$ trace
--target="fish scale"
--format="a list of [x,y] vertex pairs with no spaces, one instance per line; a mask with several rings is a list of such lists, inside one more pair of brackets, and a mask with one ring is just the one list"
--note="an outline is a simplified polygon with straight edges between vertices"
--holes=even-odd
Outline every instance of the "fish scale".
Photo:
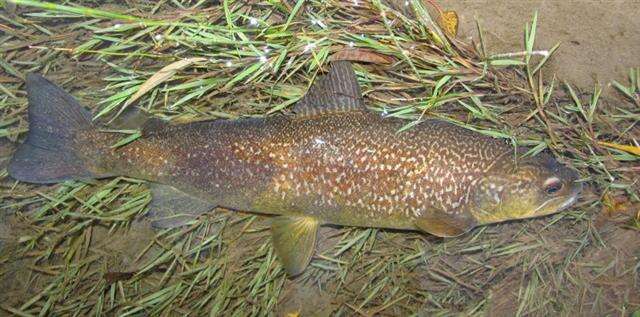
[[154,134],[150,138],[129,144],[114,152],[118,157],[113,158],[127,163],[119,167],[120,173],[158,182],[169,183],[179,189],[192,192],[223,207],[274,214],[308,214],[316,216],[324,223],[395,228],[400,229],[416,228],[412,221],[429,209],[455,214],[469,201],[465,199],[470,185],[483,177],[496,160],[512,149],[503,142],[490,137],[474,134],[465,129],[440,121],[430,120],[405,133],[395,133],[405,123],[401,120],[361,111],[298,118],[283,117],[245,122],[217,121],[187,124],[171,128],[171,133]]
[[327,224],[352,226],[419,230],[442,237],[458,236],[477,226],[509,220],[546,215],[568,207],[576,201],[581,186],[575,182],[579,176],[574,170],[564,167],[548,154],[527,158],[519,156],[522,152],[503,141],[439,120],[427,120],[403,132],[399,132],[406,122],[396,118],[380,115],[365,108],[355,74],[348,62],[335,62],[327,75],[319,79],[295,107],[292,115],[279,115],[261,119],[219,120],[172,125],[152,118],[142,130],[141,137],[123,146],[114,147],[121,136],[100,129],[89,120],[90,116],[70,95],[40,76],[27,76],[30,128],[25,142],[18,148],[8,168],[10,175],[19,180],[37,183],[51,183],[68,179],[101,178],[123,175],[147,180],[153,196],[148,211],[156,228],[179,226],[196,216],[217,207],[222,207],[272,216],[272,238],[275,250],[289,275],[300,274],[310,261],[314,251],[318,226]]

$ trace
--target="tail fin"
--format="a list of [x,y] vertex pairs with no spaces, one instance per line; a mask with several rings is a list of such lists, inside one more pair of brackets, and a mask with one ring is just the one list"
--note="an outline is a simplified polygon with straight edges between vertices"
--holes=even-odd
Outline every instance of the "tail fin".
[[29,105],[28,109],[29,125],[29,131],[25,142],[19,146],[10,163],[8,169],[9,174],[17,180],[34,183],[53,183],[71,179],[80,179],[97,177],[86,168],[74,149],[74,138],[78,132],[93,129],[90,113],[86,110],[70,95],[62,89],[38,74],[29,74],[26,79],[26,84]]

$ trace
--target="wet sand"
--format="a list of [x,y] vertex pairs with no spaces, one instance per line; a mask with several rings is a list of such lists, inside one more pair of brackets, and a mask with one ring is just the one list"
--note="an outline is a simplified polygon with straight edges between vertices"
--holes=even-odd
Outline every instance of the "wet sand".
[[[598,82],[604,86],[612,80],[626,83],[629,67],[640,67],[640,1],[618,1],[584,0],[580,1],[546,0],[442,0],[438,3],[446,10],[454,10],[458,13],[460,21],[458,39],[465,40],[472,36],[476,42],[478,38],[474,19],[478,20],[483,30],[488,53],[504,53],[521,51],[523,47],[524,23],[531,21],[532,14],[537,10],[539,15],[535,49],[541,50],[550,48],[560,41],[561,46],[549,63],[544,75],[549,79],[554,72],[561,79],[571,83],[584,90],[592,90],[594,83]],[[606,87],[605,92],[610,94],[614,88]]]

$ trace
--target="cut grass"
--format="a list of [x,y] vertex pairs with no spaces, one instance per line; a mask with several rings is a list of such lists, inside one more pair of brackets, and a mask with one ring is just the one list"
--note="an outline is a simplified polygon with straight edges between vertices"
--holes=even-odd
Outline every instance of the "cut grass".
[[[141,222],[150,197],[143,182],[124,177],[92,183],[70,182],[49,187],[15,183],[2,170],[1,213],[11,213],[16,229],[16,247],[0,256],[0,281],[5,288],[0,309],[12,315],[260,315],[301,311],[303,316],[323,310],[328,315],[494,314],[545,315],[561,313],[626,314],[639,306],[637,261],[607,250],[625,250],[625,242],[616,241],[621,227],[599,224],[604,196],[617,197],[631,203],[638,203],[638,156],[599,145],[598,140],[631,145],[638,141],[638,70],[631,70],[630,84],[612,83],[630,102],[610,105],[596,88],[590,95],[577,91],[569,84],[542,81],[542,70],[557,45],[539,60],[535,49],[536,17],[526,29],[523,53],[487,56],[481,35],[478,49],[445,37],[421,1],[373,1],[299,1],[255,3],[228,1],[209,9],[204,1],[133,2],[131,7],[118,7],[116,2],[89,9],[93,2],[68,1],[58,4],[21,0],[14,15],[2,12],[6,33],[0,34],[0,65],[7,75],[0,75],[0,134],[15,142],[26,130],[26,101],[21,79],[29,71],[43,72],[91,106],[98,120],[110,120],[151,76],[173,62],[196,57],[206,61],[184,68],[140,97],[135,103],[150,113],[175,122],[203,119],[277,115],[295,103],[323,69],[334,52],[347,48],[368,49],[395,59],[389,66],[354,64],[367,102],[373,109],[407,120],[407,129],[428,117],[438,117],[491,136],[529,147],[532,155],[548,148],[565,162],[577,168],[590,188],[577,206],[567,212],[542,219],[481,227],[460,238],[443,240],[417,233],[353,228],[323,228],[321,245],[310,267],[295,281],[287,280],[270,246],[265,218],[221,210],[202,217],[181,228],[154,233]],[[604,278],[618,280],[621,297],[596,280]],[[120,144],[137,137],[136,131],[125,131]]]

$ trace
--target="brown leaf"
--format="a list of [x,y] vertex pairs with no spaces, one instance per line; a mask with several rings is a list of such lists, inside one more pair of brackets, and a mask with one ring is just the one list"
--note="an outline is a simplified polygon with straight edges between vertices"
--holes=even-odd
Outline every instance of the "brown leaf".
[[106,272],[103,277],[108,285],[119,281],[128,280],[132,278],[135,274],[134,272]]
[[339,51],[335,53],[331,57],[330,61],[341,61],[339,60],[349,61],[364,62],[378,64],[390,64],[394,61],[393,57],[375,52],[370,50],[364,49],[356,48],[354,49],[347,49]]

